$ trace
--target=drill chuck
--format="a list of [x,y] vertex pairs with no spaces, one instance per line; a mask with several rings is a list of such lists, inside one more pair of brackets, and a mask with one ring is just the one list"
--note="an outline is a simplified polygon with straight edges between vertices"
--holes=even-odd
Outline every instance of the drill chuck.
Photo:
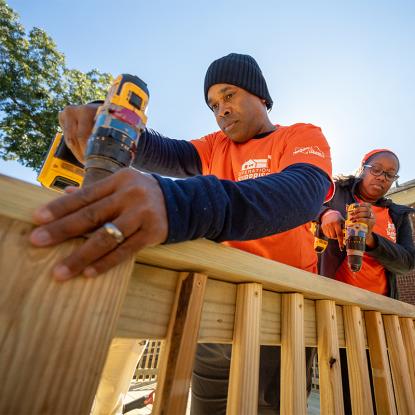
[[102,179],[122,168],[130,166],[135,157],[138,140],[145,127],[147,119],[145,112],[149,95],[146,84],[140,78],[129,75],[119,75],[110,89],[103,105],[98,109],[92,133],[88,140],[85,159],[85,172],[84,186]]

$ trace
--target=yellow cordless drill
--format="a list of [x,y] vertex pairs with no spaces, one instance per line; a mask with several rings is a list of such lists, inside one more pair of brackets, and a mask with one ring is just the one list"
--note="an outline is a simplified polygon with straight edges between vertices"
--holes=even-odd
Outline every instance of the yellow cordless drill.
[[361,269],[363,262],[363,256],[365,251],[366,241],[366,236],[368,231],[368,227],[366,223],[358,222],[352,222],[350,219],[350,215],[353,210],[360,206],[358,203],[354,203],[347,206],[347,215],[345,225],[345,242],[349,269],[353,272],[357,272]]
[[77,186],[90,184],[107,176],[124,167],[129,167],[134,159],[138,140],[145,127],[147,120],[145,112],[149,98],[149,92],[147,86],[139,77],[124,74],[117,77],[110,88],[104,103],[98,108],[92,133],[88,140],[85,158],[85,166],[78,162],[65,144],[62,134],[58,133],[53,141],[38,177],[38,181],[44,186],[62,192],[66,186],[71,185]]
[[315,250],[317,254],[322,254],[320,253],[324,252],[327,247],[328,243],[328,239],[324,234],[321,228],[321,224],[318,222],[315,221],[311,222],[311,227],[310,229],[314,236],[314,250]]

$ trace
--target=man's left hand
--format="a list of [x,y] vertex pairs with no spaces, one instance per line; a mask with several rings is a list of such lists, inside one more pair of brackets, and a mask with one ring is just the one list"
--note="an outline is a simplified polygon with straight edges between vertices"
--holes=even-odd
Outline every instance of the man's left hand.
[[[65,195],[36,210],[33,216],[34,222],[39,225],[30,235],[31,244],[39,247],[52,246],[69,239],[88,234],[88,239],[68,257],[56,264],[53,270],[54,277],[59,280],[65,280],[80,274],[91,277],[101,274],[126,259],[133,253],[145,247],[163,243],[168,237],[168,222],[164,196],[156,179],[150,175],[143,174],[133,169],[123,169],[118,172],[90,186],[70,191]],[[115,237],[106,231],[102,226],[109,222],[116,226],[122,233],[125,239],[119,244]]]

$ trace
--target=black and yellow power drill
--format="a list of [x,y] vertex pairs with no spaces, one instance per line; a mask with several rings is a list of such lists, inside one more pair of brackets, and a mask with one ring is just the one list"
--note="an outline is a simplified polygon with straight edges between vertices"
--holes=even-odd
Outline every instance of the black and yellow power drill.
[[47,156],[38,177],[38,181],[44,186],[61,192],[69,185],[75,186],[88,185],[107,176],[124,167],[129,167],[134,159],[139,138],[145,127],[147,120],[145,112],[149,98],[149,92],[147,86],[139,77],[124,74],[117,77],[111,87],[103,104],[98,108],[92,133],[88,140],[85,158],[85,165],[80,164],[66,145],[61,133],[57,134],[52,143]]
[[368,224],[361,222],[352,222],[350,219],[350,214],[360,205],[357,203],[354,203],[347,205],[347,212],[345,224],[345,244],[346,248],[348,265],[350,270],[354,273],[359,272],[363,264],[363,260],[366,244],[366,238],[368,231]]
[[314,236],[314,249],[317,254],[322,254],[320,253],[324,252],[327,247],[328,243],[328,239],[324,234],[321,228],[321,224],[318,222],[315,221],[311,222],[311,231]]
[[[359,272],[362,266],[366,243],[366,237],[368,230],[367,224],[362,222],[352,222],[350,218],[350,213],[360,205],[357,203],[354,203],[347,205],[346,214],[346,219],[343,228],[343,233],[344,237],[343,240],[347,255],[347,261],[349,269],[354,273]],[[318,255],[324,252],[328,245],[328,240],[321,228],[321,224],[319,222],[313,221],[310,229],[314,236],[314,249]]]

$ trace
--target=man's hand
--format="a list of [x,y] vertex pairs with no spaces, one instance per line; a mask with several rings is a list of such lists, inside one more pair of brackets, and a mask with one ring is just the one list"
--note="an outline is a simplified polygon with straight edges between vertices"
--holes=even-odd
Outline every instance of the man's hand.
[[372,210],[372,204],[364,202],[366,203],[360,203],[358,207],[354,209],[350,215],[350,219],[354,222],[366,223],[368,227],[368,231],[366,237],[366,244],[369,248],[373,248],[377,245],[372,233],[373,229],[376,222],[375,216]]
[[[164,196],[155,177],[143,174],[133,169],[123,169],[116,173],[91,186],[71,191],[67,194],[34,211],[33,220],[40,226],[31,233],[30,240],[34,245],[40,247],[51,246],[76,237],[90,233],[88,239],[68,257],[56,264],[53,270],[54,277],[59,280],[65,280],[82,273],[86,276],[92,277],[104,272],[126,259],[130,254],[145,247],[162,243],[168,238],[168,222]],[[123,234],[125,239],[121,244],[117,244],[116,239],[105,231],[102,227],[106,222],[112,222]]]
[[64,108],[64,110],[59,113],[59,122],[63,132],[65,143],[75,156],[81,163],[84,163],[84,159],[87,141],[92,131],[94,124],[94,118],[97,110],[100,104],[89,104],[85,105],[71,105]]
[[339,246],[340,250],[343,250],[344,242],[344,236],[343,229],[345,220],[339,211],[333,210],[327,210],[323,215],[321,219],[321,228],[323,232],[328,238],[333,239],[337,239]]

